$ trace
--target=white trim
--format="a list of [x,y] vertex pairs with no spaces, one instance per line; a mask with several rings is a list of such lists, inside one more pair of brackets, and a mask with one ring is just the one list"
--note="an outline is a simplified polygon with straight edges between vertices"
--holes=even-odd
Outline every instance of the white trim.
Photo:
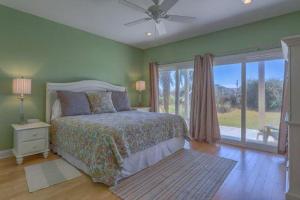
[[95,80],[83,80],[83,81],[64,83],[47,83],[46,90],[46,122],[50,123],[51,115],[51,108],[53,103],[54,103],[51,99],[51,94],[55,93],[57,91],[68,91],[77,92],[98,91],[127,91],[126,87],[119,86],[111,84],[106,82]]
[[259,51],[247,53],[245,53],[233,55],[219,57],[215,57],[214,60],[214,66],[219,65],[233,64],[237,63],[248,62],[254,62],[268,60],[284,58],[283,57],[282,49],[281,48],[277,48],[275,49],[267,50],[263,51]]
[[0,153],[0,159],[5,159],[6,158],[13,157],[12,149],[8,149],[4,150],[1,150]]
[[191,61],[182,62],[174,63],[159,65],[158,66],[158,67],[160,71],[169,70],[175,69],[186,68],[194,68],[194,61],[191,60]]
[[[277,59],[283,59],[284,57],[282,50],[282,48],[277,48],[273,49],[260,51],[255,51],[246,53],[236,54],[224,56],[218,56],[214,58],[214,66],[219,65],[232,64],[246,62],[255,62],[268,60]],[[170,70],[176,68],[190,68],[190,66],[194,67],[194,62],[195,61],[191,60],[189,61],[181,62],[177,62],[166,64],[159,64],[158,67],[162,70]]]

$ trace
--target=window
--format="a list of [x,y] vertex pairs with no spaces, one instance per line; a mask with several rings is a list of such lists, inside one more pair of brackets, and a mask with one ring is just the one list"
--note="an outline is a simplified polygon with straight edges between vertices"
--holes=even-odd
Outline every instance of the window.
[[193,72],[193,62],[187,62],[183,63],[179,63],[167,65],[160,65],[159,68],[159,101],[158,99],[159,105],[159,112],[163,112],[175,114],[178,114],[184,118],[188,123],[189,119],[190,109],[191,96],[192,92]]
[[227,141],[236,142],[244,144],[244,145],[271,151],[276,150],[278,142],[280,115],[283,91],[283,86],[285,63],[282,57],[281,51],[276,50],[217,58],[214,69],[216,101],[222,140]]

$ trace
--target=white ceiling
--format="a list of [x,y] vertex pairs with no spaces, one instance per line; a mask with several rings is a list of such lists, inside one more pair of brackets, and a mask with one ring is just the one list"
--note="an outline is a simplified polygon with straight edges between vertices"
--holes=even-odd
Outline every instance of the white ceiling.
[[[1,4],[57,22],[124,43],[143,49],[207,33],[264,19],[292,12],[300,9],[300,0],[253,0],[252,4],[247,6],[242,4],[241,0],[180,0],[169,12],[169,14],[185,15],[189,16],[198,17],[195,22],[188,24],[183,24],[171,22],[165,22],[168,34],[159,37],[155,34],[150,37],[145,36],[145,32],[155,32],[155,27],[153,22],[149,22],[132,27],[126,27],[122,24],[141,18],[145,17],[145,15],[136,11],[119,4],[118,0],[0,0]],[[149,7],[152,3],[152,0],[128,0],[145,8]]]

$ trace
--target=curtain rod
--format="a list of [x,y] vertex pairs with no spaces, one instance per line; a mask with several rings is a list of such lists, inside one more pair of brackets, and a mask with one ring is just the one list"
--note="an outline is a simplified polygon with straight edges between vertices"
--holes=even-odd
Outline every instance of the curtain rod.
[[[280,45],[276,44],[272,44],[272,45],[261,47],[254,47],[242,49],[230,51],[225,52],[221,53],[216,53],[216,55],[212,54],[216,57],[219,57],[235,55],[237,54],[248,53],[252,52],[268,50],[280,48]],[[160,65],[177,64],[179,63],[192,61],[195,58],[191,57],[193,58],[178,60],[176,60],[172,62],[171,61],[165,62],[159,62],[156,64]]]

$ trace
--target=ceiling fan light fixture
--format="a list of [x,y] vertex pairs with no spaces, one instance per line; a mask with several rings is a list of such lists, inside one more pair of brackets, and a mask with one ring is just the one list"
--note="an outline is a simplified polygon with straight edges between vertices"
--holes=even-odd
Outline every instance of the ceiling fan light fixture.
[[246,5],[248,5],[252,3],[252,0],[242,0],[242,2]]
[[152,34],[151,32],[146,32],[145,35],[149,37],[153,35]]

